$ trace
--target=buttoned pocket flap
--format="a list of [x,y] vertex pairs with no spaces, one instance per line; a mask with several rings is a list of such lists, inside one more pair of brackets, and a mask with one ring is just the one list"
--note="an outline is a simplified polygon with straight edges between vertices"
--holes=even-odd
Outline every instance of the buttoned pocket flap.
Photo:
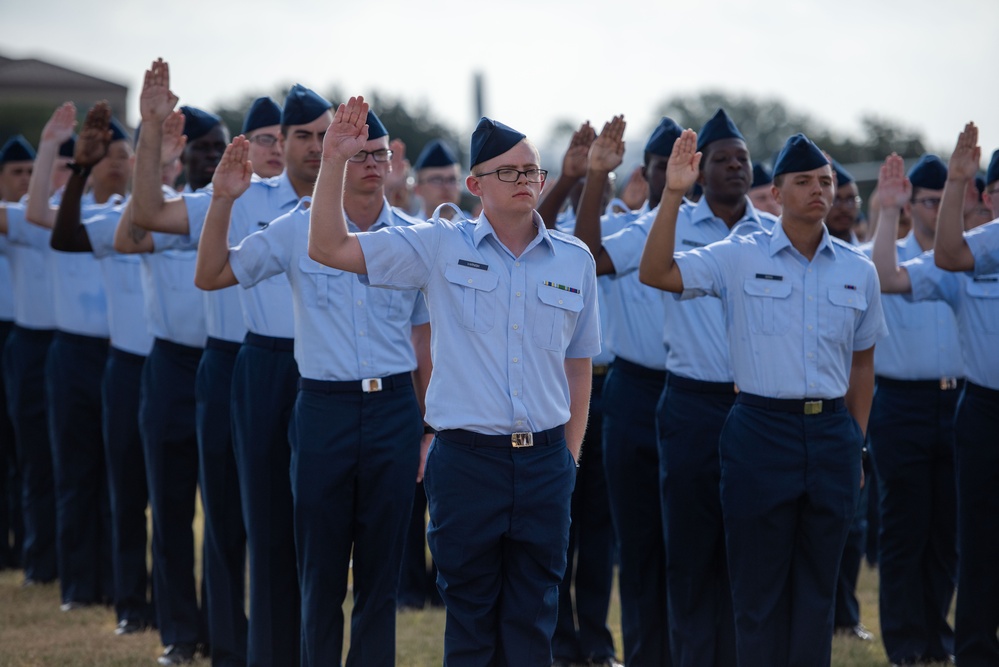
[[988,298],[995,299],[999,298],[999,279],[993,280],[970,280],[966,281],[966,291],[969,296],[976,298]]
[[779,298],[781,299],[789,297],[792,290],[791,282],[760,279],[756,279],[747,279],[744,283],[744,290],[747,295],[761,297]]
[[498,276],[496,273],[476,268],[452,264],[448,264],[445,270],[445,278],[450,282],[456,285],[473,289],[485,291],[492,291],[497,287],[498,281]]
[[583,300],[580,294],[545,285],[540,285],[538,292],[539,299],[545,304],[574,312],[578,312],[582,310],[583,306]]
[[847,307],[863,311],[867,310],[868,304],[865,294],[856,290],[841,288],[829,288],[829,299],[832,304],[843,307]]

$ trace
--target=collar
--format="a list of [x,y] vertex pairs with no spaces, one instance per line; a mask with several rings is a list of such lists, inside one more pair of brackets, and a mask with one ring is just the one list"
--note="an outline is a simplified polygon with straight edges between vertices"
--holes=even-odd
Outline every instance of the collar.
[[[385,227],[394,226],[398,223],[397,217],[393,214],[392,209],[387,199],[383,197],[383,205],[374,223],[369,227],[367,231],[374,231]],[[344,217],[350,230],[356,232],[360,232],[359,228],[349,217],[344,210]]]
[[[555,254],[555,245],[542,219],[537,211],[533,211],[533,220],[535,227],[538,232],[536,236],[528,245],[524,252],[524,255],[535,246],[543,242],[547,244],[552,254]],[[495,230],[483,212],[474,222],[474,227],[472,231],[472,239],[475,246],[478,247],[484,238],[490,235],[496,237]]]
[[[714,214],[706,200],[706,197],[702,197],[694,206],[691,215],[691,220],[695,225],[709,220],[720,219]],[[731,227],[733,229],[746,222],[754,222],[762,227],[762,224],[758,213],[746,195],[745,200],[746,207],[743,216]]]
[[[779,218],[770,235],[769,250],[770,257],[774,256],[779,252],[785,249],[793,247],[783,228],[783,217]],[[822,237],[816,251],[815,256],[825,253],[832,259],[836,259],[836,253],[835,248],[828,231],[823,223]]]

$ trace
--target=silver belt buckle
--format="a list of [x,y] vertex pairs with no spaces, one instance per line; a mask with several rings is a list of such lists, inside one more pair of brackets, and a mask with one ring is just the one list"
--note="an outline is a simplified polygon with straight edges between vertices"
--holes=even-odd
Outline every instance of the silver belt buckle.
[[362,392],[367,393],[377,392],[381,391],[383,387],[381,378],[367,378],[361,380],[361,386]]
[[517,432],[512,434],[511,435],[511,445],[515,448],[524,448],[533,446],[533,432]]
[[940,390],[952,390],[957,388],[957,379],[952,377],[942,378],[940,381]]
[[814,400],[812,401],[806,401],[804,404],[804,415],[814,415],[822,413],[823,407],[823,400]]

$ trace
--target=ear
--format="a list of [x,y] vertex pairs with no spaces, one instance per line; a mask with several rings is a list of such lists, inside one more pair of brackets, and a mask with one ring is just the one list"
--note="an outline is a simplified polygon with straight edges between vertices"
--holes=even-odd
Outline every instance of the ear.
[[472,195],[477,197],[481,197],[482,191],[478,178],[470,174],[466,179],[465,184],[467,189]]
[[783,207],[783,204],[781,194],[781,190],[777,186],[772,184],[771,187],[771,193],[777,204]]
[[986,189],[986,190],[982,192],[982,200],[985,206],[989,208],[992,211],[993,215],[997,215],[999,217],[996,212],[996,204],[999,204],[999,201],[995,198],[993,194]]

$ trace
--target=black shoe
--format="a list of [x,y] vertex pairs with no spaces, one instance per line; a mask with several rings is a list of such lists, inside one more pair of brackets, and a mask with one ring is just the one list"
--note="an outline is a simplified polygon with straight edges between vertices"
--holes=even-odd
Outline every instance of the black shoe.
[[114,633],[119,636],[125,635],[129,635],[144,631],[147,627],[145,623],[141,621],[125,619],[119,622],[115,628]]
[[874,635],[862,624],[859,623],[853,626],[841,626],[836,628],[836,633],[863,641],[871,641],[874,639]]
[[174,644],[167,647],[157,661],[159,665],[167,666],[186,664],[192,663],[195,658],[195,644]]

